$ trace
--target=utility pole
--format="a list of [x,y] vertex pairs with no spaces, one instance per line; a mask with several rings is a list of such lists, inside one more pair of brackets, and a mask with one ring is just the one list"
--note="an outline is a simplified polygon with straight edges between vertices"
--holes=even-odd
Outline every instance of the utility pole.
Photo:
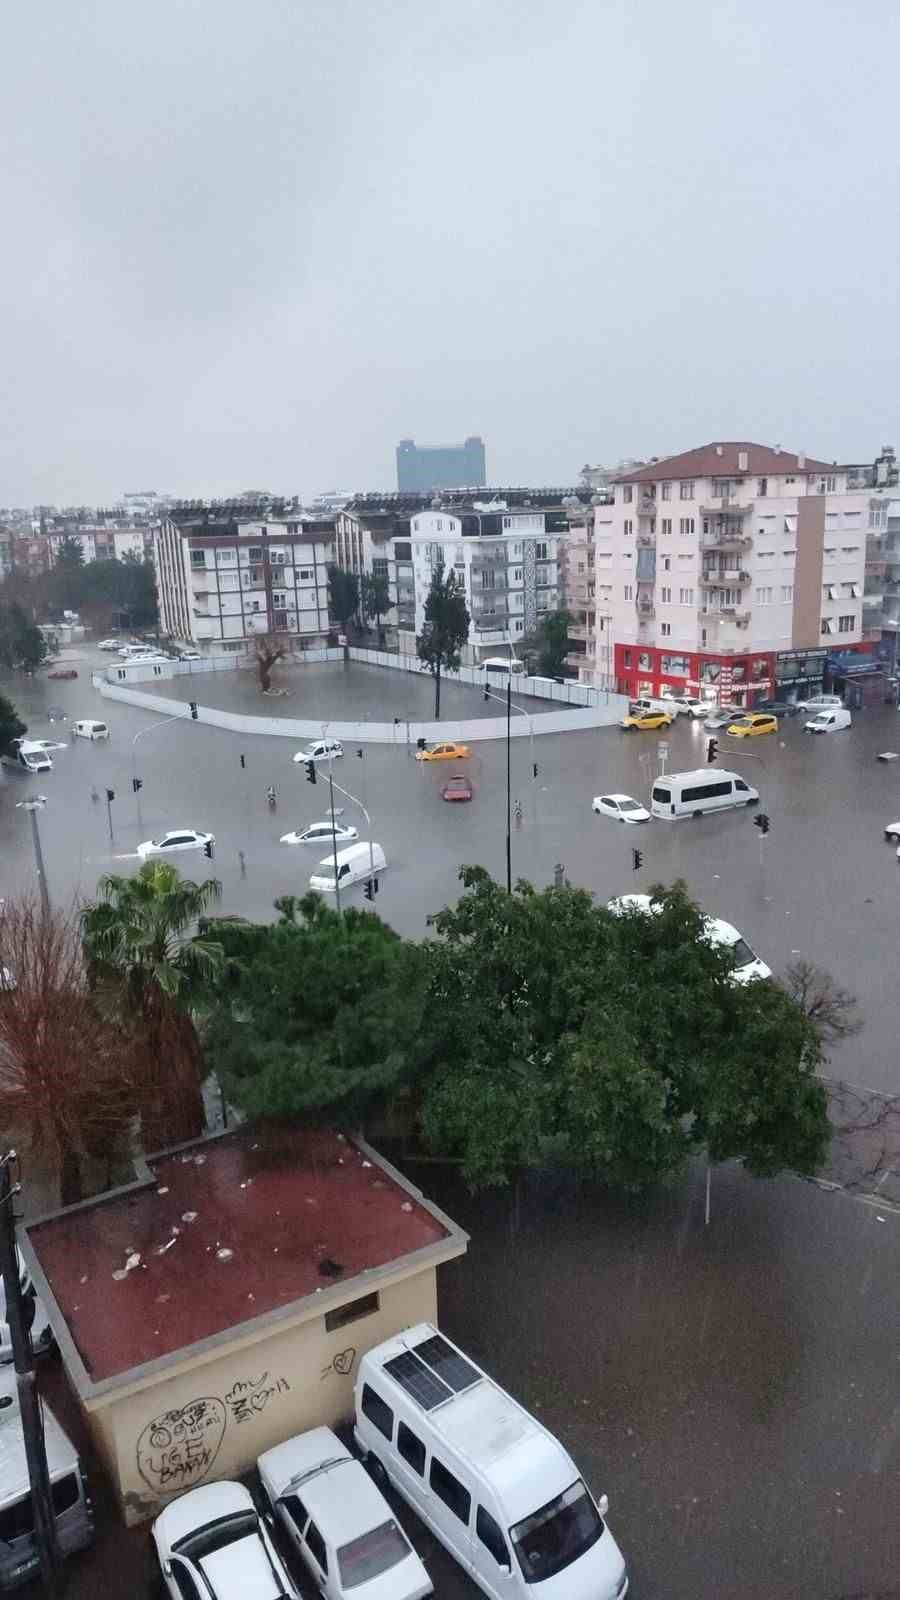
[[19,1263],[16,1242],[13,1202],[22,1186],[12,1183],[10,1169],[17,1156],[14,1150],[9,1150],[0,1160],[0,1260],[6,1300],[6,1315],[10,1331],[23,1436],[31,1493],[35,1535],[45,1600],[56,1600],[60,1592],[58,1580],[59,1556],[39,1397],[36,1390],[30,1341],[24,1318]]
[[50,911],[50,901],[38,824],[38,812],[46,806],[46,796],[35,796],[27,800],[16,803],[16,808],[26,809],[30,816],[36,872],[38,878],[43,916],[48,918]]
[[511,870],[511,673],[507,681],[506,748],[506,867],[507,893],[511,894],[512,889]]
[[334,812],[334,786],[332,774],[329,769],[328,777],[330,796],[330,810],[332,829],[333,861],[335,888],[335,899],[337,915],[341,917],[340,889],[338,875],[338,857],[336,831],[336,824]]

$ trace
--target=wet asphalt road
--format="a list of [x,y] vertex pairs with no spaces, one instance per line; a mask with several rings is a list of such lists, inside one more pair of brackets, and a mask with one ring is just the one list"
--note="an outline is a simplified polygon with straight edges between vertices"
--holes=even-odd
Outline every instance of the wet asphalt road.
[[[469,1256],[441,1274],[441,1324],[565,1440],[595,1490],[611,1494],[611,1524],[632,1567],[634,1600],[900,1600],[900,1217],[790,1179],[757,1184],[732,1167],[714,1174],[711,1227],[703,1224],[703,1174],[640,1202],[534,1179],[510,1191],[471,1199],[446,1168],[413,1169],[412,1176],[473,1235]],[[590,796],[607,788],[645,795],[655,763],[656,737],[606,732],[538,739],[539,781],[532,786],[527,739],[513,746],[514,784],[526,811],[514,841],[514,871],[546,883],[561,859],[571,879],[604,897],[682,874],[707,909],[733,920],[777,970],[797,951],[823,963],[859,994],[867,1029],[834,1062],[847,1078],[898,1089],[893,992],[899,866],[881,831],[900,811],[900,764],[881,766],[873,756],[900,741],[897,713],[880,709],[860,716],[849,734],[814,741],[789,722],[780,737],[734,751],[723,737],[722,760],[757,782],[772,823],[763,867],[750,813],[632,830],[591,816]],[[303,887],[317,855],[279,846],[277,834],[320,813],[323,787],[311,794],[287,741],[241,739],[187,721],[140,740],[143,827],[130,791],[132,736],[154,718],[96,697],[84,682],[12,686],[36,736],[47,736],[46,702],[111,722],[110,746],[79,744],[62,752],[45,782],[11,776],[0,788],[0,894],[34,882],[28,823],[13,801],[33,789],[49,795],[41,825],[52,894],[59,900],[90,891],[99,873],[134,870],[136,839],[181,823],[213,828],[225,907],[253,916],[267,916],[275,893]],[[486,745],[469,762],[477,793],[471,807],[446,807],[436,793],[444,773],[418,767],[403,751],[372,747],[339,763],[339,781],[364,794],[391,863],[376,908],[402,931],[419,935],[426,915],[454,896],[458,861],[481,861],[499,875],[504,862],[504,746]],[[98,1547],[70,1568],[69,1596],[157,1594],[146,1530],[121,1530],[101,1485]],[[444,1600],[471,1600],[478,1591],[407,1512],[402,1513]],[[670,771],[700,762],[706,734],[683,721],[672,729]],[[90,797],[109,783],[116,791],[114,845],[107,838],[105,804]],[[373,714],[385,715],[386,674],[374,675]],[[270,780],[279,788],[279,815],[269,816],[263,791]],[[644,872],[629,870],[634,843],[646,854]],[[185,856],[184,867],[206,876],[203,856]]]
[[[776,972],[799,954],[824,966],[859,996],[865,1030],[833,1052],[832,1071],[858,1085],[891,1092],[900,1090],[897,1037],[896,958],[900,902],[900,862],[882,834],[885,823],[900,818],[900,763],[880,764],[876,752],[900,746],[900,715],[887,706],[857,714],[851,731],[817,738],[802,732],[802,718],[786,719],[776,737],[738,744],[721,735],[719,765],[739,770],[758,787],[772,826],[762,848],[751,810],[634,828],[593,816],[590,798],[601,791],[623,791],[645,799],[656,770],[657,736],[607,730],[535,738],[539,777],[531,779],[529,739],[512,742],[512,795],[523,803],[523,822],[513,828],[513,874],[545,885],[562,862],[570,880],[605,898],[682,876],[706,910],[734,922]],[[49,797],[39,821],[51,894],[60,904],[90,894],[102,873],[134,871],[136,842],[179,825],[211,829],[218,839],[214,866],[198,852],[178,857],[182,870],[202,879],[212,871],[223,883],[222,907],[254,918],[269,917],[276,894],[304,891],[321,851],[280,845],[280,834],[323,816],[328,801],[324,771],[314,790],[290,759],[295,747],[290,739],[237,736],[186,720],[153,731],[131,748],[134,735],[160,719],[149,713],[100,698],[90,685],[87,660],[78,683],[13,682],[0,685],[20,705],[33,737],[52,736],[45,708],[55,702],[73,716],[102,715],[113,729],[108,747],[80,741],[58,754],[53,772],[37,781],[12,772],[0,786],[0,895],[35,884],[28,819],[14,801],[33,790]],[[400,933],[422,935],[428,916],[456,897],[460,862],[481,862],[501,879],[505,871],[505,742],[477,743],[467,767],[476,788],[472,805],[446,805],[438,791],[453,765],[416,763],[401,738],[396,747],[369,745],[335,763],[334,779],[364,801],[389,863],[375,907]],[[429,684],[391,672],[355,667],[352,715],[390,716],[395,704],[408,711],[413,692],[427,703]],[[344,667],[313,667],[290,698],[291,713],[334,718],[342,692]],[[670,772],[704,763],[706,734],[700,725],[682,717],[668,733]],[[217,699],[230,681],[243,699],[250,693],[249,674],[219,676]],[[482,695],[452,686],[451,700],[478,714]],[[112,842],[107,829],[106,786],[115,789]],[[132,771],[143,779],[140,821],[131,787]],[[270,781],[278,788],[277,814],[270,815],[264,793]],[[631,871],[633,846],[644,853],[643,870]]]

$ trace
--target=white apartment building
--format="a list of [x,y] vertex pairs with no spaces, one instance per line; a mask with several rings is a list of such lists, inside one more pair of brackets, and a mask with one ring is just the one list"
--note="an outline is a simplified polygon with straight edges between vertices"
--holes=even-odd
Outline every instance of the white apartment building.
[[329,632],[327,566],[332,559],[334,522],[247,520],[213,509],[168,515],[158,530],[155,543],[156,579],[162,631],[210,653],[245,653],[256,634],[284,635],[294,650],[325,643]]
[[375,496],[352,501],[336,512],[335,519],[335,559],[340,568],[358,575],[382,576],[387,580],[390,608],[383,620],[386,626],[408,633],[415,629],[415,603],[409,511],[401,502],[393,506],[387,499],[380,501]]
[[743,705],[821,680],[830,654],[871,653],[874,643],[863,617],[868,532],[883,514],[876,494],[847,487],[847,469],[755,443],[722,442],[631,468],[615,478],[613,502],[594,507],[595,629],[607,617],[613,634],[616,687],[630,695],[683,691]]
[[532,629],[544,613],[559,608],[558,540],[568,524],[564,507],[512,506],[497,499],[490,502],[470,501],[415,511],[410,522],[415,598],[414,629],[400,635],[401,649],[415,650],[415,639],[425,624],[425,606],[433,575],[439,564],[454,571],[463,590],[471,619],[469,639],[463,651],[463,664],[474,665],[493,654],[504,654]]

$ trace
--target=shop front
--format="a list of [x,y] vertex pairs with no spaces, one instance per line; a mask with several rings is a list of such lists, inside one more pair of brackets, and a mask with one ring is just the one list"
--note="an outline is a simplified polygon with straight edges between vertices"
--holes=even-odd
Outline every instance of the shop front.
[[828,654],[827,649],[802,649],[778,652],[776,659],[776,697],[782,699],[808,698],[823,691]]
[[758,699],[773,696],[775,680],[775,657],[771,652],[750,653],[740,656],[703,652],[683,653],[616,644],[615,649],[615,672],[618,692],[633,698],[644,696],[659,697],[668,694],[685,694],[709,700],[711,706],[718,704],[751,705]]

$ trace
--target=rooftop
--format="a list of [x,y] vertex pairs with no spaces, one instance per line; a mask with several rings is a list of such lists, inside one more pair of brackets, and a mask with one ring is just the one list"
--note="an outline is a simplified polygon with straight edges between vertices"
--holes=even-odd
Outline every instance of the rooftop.
[[[668,480],[727,476],[762,476],[801,473],[833,472],[835,464],[823,462],[808,456],[802,457],[782,449],[745,441],[724,441],[711,443],[677,455],[656,460],[644,465],[615,474],[611,480],[615,483],[646,483]],[[739,454],[746,451],[747,466],[739,467]]]
[[105,1381],[315,1294],[354,1284],[341,1303],[376,1286],[366,1275],[427,1247],[464,1241],[464,1236],[372,1152],[333,1131],[269,1126],[242,1129],[151,1159],[152,1179],[30,1225],[27,1236],[91,1385]]

